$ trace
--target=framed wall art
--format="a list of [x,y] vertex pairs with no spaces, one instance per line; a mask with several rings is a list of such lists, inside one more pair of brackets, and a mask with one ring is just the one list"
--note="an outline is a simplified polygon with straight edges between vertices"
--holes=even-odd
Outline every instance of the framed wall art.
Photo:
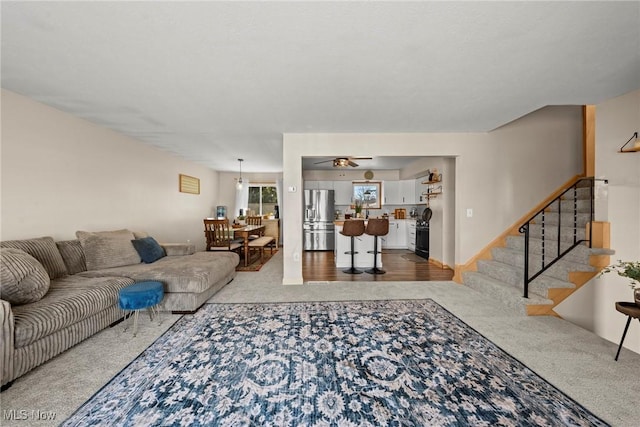
[[198,178],[182,174],[179,174],[179,191],[184,193],[195,194],[200,194],[200,181]]

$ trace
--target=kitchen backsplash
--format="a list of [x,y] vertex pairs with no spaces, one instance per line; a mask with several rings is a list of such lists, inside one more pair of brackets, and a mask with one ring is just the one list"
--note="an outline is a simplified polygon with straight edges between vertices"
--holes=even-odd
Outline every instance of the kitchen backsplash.
[[[385,213],[389,214],[389,217],[392,218],[394,213],[395,209],[406,209],[406,219],[410,219],[410,215],[412,208],[416,208],[417,215],[420,215],[425,206],[414,205],[416,206],[408,205],[386,205],[381,209],[369,209],[369,217],[381,217]],[[354,210],[349,208],[349,205],[336,205],[335,209],[340,211],[340,219],[344,219],[344,215],[347,211],[354,215]],[[363,213],[364,215],[364,208]]]

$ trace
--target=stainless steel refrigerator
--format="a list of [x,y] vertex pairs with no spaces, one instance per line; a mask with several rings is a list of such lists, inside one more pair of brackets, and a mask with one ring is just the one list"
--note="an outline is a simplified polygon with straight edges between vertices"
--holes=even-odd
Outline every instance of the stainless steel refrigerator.
[[305,251],[334,250],[335,240],[334,232],[335,230],[334,219],[335,211],[334,190],[304,190],[304,220],[303,225],[304,237],[303,242]]

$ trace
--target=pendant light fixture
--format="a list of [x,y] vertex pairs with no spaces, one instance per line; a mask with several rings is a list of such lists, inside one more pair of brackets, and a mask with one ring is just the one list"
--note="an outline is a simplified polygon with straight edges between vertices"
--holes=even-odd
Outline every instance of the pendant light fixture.
[[241,190],[243,186],[242,174],[242,170],[241,166],[244,159],[240,158],[238,159],[240,167],[239,168],[239,177],[237,181],[236,188],[239,190]]

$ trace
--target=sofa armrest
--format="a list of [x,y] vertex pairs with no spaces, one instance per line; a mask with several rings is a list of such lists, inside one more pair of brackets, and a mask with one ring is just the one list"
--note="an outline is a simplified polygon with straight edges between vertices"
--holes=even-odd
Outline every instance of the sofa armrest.
[[2,386],[9,382],[13,379],[14,371],[14,319],[10,303],[0,299],[0,348],[1,378],[0,378]]
[[161,243],[161,245],[164,249],[167,256],[179,256],[190,255],[195,253],[195,244],[179,243]]

